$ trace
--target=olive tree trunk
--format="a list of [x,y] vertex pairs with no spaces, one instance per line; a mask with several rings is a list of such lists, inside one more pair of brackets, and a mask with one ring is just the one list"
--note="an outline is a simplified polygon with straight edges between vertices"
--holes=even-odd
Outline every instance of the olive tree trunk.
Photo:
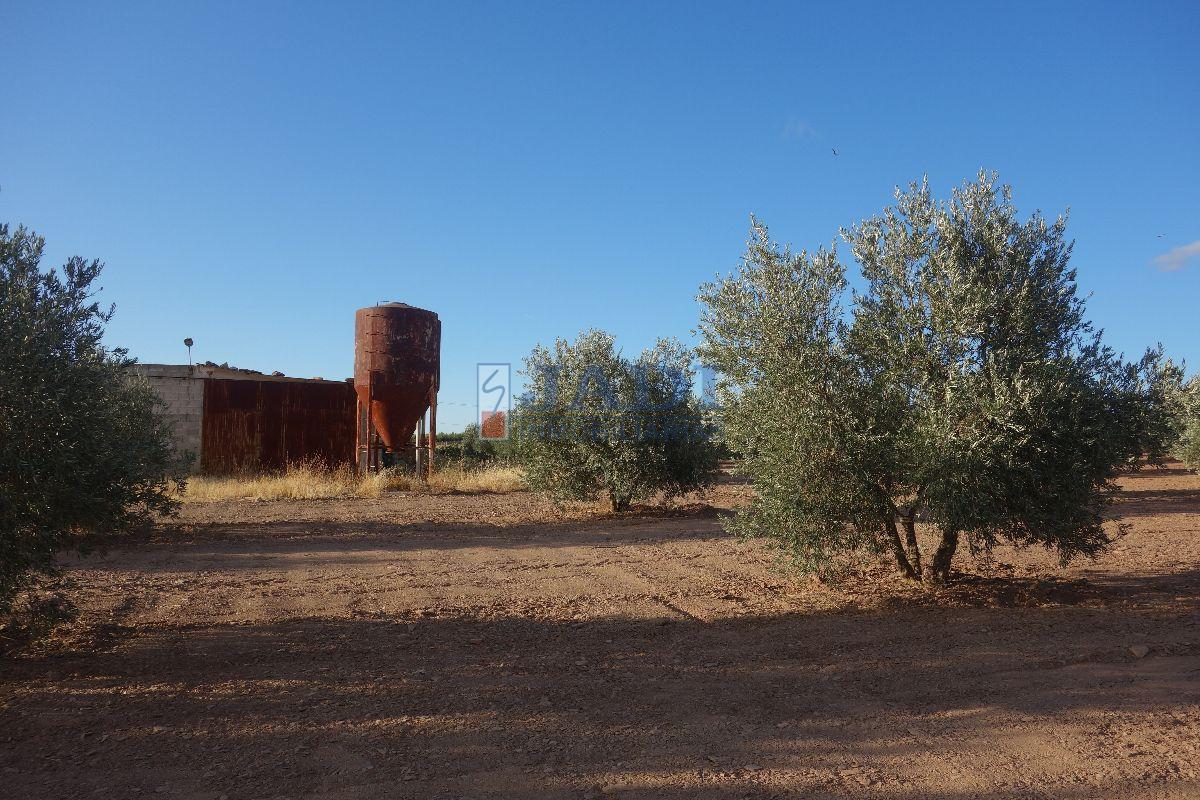
[[891,553],[901,575],[907,579],[918,580],[920,575],[915,572],[909,560],[899,534],[894,515],[888,512],[881,513],[885,531],[884,537],[888,549]]
[[957,530],[945,530],[942,534],[942,538],[932,560],[930,567],[923,577],[927,584],[936,585],[944,584],[949,576],[951,563],[958,546],[959,534]]
[[[900,514],[900,525],[893,517],[886,518],[887,544],[900,574],[906,578],[931,586],[942,585],[948,579],[951,563],[958,547],[959,531],[945,530],[931,560],[926,564],[916,534],[915,513]],[[903,526],[903,539],[899,533]]]

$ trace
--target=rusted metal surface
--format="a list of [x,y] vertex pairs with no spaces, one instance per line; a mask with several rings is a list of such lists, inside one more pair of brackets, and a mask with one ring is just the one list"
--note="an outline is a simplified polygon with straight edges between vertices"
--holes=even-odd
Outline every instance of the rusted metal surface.
[[361,407],[369,414],[370,426],[390,451],[411,451],[416,422],[435,404],[440,375],[440,345],[441,323],[436,313],[401,303],[389,303],[357,310],[355,321],[355,359],[354,382]]
[[205,381],[201,470],[209,475],[281,469],[290,463],[315,460],[334,467],[353,464],[356,432],[356,401],[354,389],[349,383],[289,381],[209,379]]

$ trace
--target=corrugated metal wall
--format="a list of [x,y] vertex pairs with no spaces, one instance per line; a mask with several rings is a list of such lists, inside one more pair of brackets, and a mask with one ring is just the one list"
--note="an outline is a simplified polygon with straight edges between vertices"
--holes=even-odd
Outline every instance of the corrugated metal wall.
[[347,383],[329,383],[210,379],[205,382],[201,471],[210,475],[280,469],[291,463],[309,460],[319,460],[331,466],[354,465],[356,401],[353,386]]

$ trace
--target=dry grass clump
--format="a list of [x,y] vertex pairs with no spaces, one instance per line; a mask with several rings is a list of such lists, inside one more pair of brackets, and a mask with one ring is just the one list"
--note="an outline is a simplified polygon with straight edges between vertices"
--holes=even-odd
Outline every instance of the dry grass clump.
[[507,466],[493,466],[469,469],[454,464],[435,471],[427,484],[402,471],[388,470],[360,478],[350,467],[331,469],[320,464],[304,463],[289,466],[283,473],[231,476],[192,476],[179,499],[184,502],[202,502],[239,499],[260,500],[303,500],[345,498],[377,498],[390,491],[418,491],[480,493],[500,493],[524,489],[524,479],[519,469]]
[[460,465],[452,465],[434,472],[429,478],[428,488],[434,491],[472,493],[505,493],[526,489],[523,472],[518,467],[500,465],[466,468]]
[[350,468],[332,469],[319,464],[303,463],[289,466],[285,471],[278,473],[225,476],[194,476],[189,478],[180,499],[184,502],[199,502],[234,499],[272,500],[307,499],[323,499],[357,496],[362,484],[367,482],[358,478]]

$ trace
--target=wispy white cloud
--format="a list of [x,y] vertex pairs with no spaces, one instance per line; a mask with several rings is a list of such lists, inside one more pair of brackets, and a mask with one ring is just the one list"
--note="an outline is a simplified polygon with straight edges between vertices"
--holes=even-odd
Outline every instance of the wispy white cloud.
[[783,131],[783,137],[786,139],[802,139],[816,136],[817,132],[810,123],[804,120],[793,119],[786,124]]
[[1159,270],[1169,272],[1179,271],[1195,260],[1200,260],[1200,239],[1191,243],[1177,247],[1155,258],[1154,263]]

